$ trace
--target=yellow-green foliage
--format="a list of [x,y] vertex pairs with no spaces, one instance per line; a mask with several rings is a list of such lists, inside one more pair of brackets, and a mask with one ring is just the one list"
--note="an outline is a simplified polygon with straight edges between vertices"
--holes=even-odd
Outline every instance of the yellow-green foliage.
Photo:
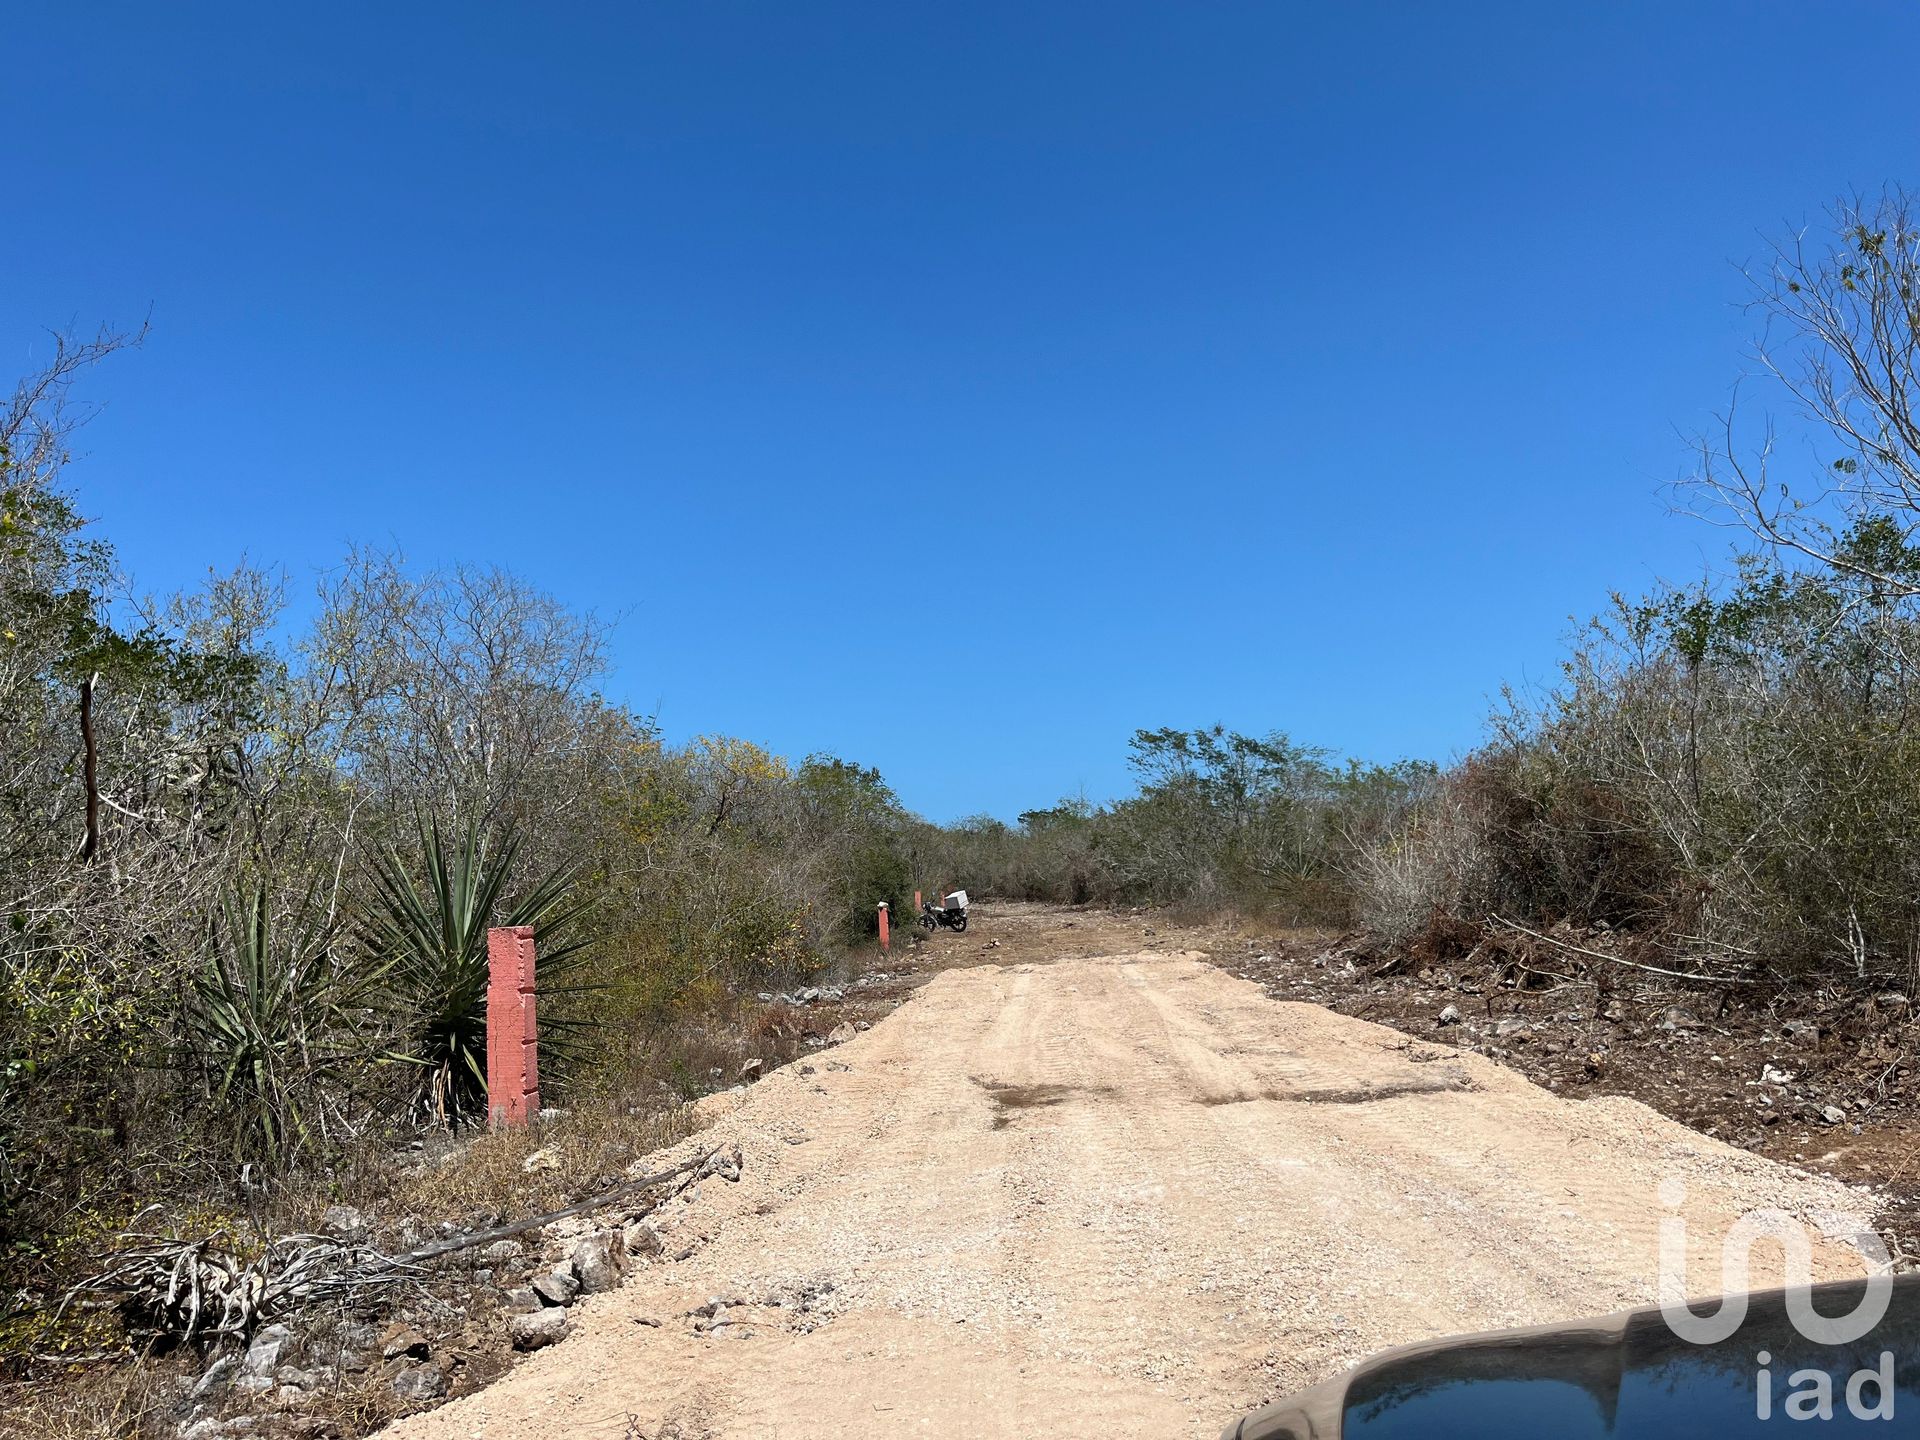
[[[231,1216],[202,1201],[181,1204],[176,1197],[156,1195],[138,1199],[116,1192],[77,1205],[41,1243],[33,1273],[56,1286],[98,1269],[130,1230],[178,1237],[217,1234],[244,1237],[246,1233]],[[72,1304],[62,1310],[56,1297],[48,1294],[48,1303],[0,1318],[0,1358],[78,1356],[119,1349],[126,1339],[116,1311]],[[246,1254],[247,1241],[236,1238],[229,1247]]]
[[783,985],[819,967],[867,921],[881,898],[901,906],[909,885],[904,861],[890,883],[872,877],[886,865],[874,857],[900,855],[904,816],[876,773],[819,756],[796,767],[752,742],[725,736],[700,736],[683,748],[636,752],[619,804],[618,830],[633,847],[628,868],[615,872],[607,912],[616,919],[596,967],[608,994],[594,1006],[653,1024],[711,1007],[733,991]]

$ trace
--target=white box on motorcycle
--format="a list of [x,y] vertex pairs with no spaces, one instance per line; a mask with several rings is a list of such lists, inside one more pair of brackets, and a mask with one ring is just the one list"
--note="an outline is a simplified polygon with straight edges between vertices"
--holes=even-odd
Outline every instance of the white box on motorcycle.
[[944,906],[948,909],[967,909],[969,901],[965,890],[957,890],[944,897]]

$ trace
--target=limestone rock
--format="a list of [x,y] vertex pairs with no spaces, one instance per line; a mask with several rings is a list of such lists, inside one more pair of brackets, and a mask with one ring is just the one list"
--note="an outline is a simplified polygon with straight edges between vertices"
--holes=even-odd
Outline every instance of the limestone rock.
[[394,1395],[401,1400],[417,1403],[441,1398],[449,1391],[447,1378],[437,1365],[419,1364],[404,1369],[391,1380],[390,1387]]
[[572,1273],[578,1279],[580,1292],[588,1295],[604,1293],[617,1287],[622,1277],[625,1247],[617,1232],[603,1230],[582,1240],[574,1247],[570,1259]]
[[509,1335],[515,1348],[524,1351],[535,1350],[557,1342],[565,1336],[569,1327],[569,1320],[565,1309],[551,1308],[528,1314],[514,1316],[509,1322]]

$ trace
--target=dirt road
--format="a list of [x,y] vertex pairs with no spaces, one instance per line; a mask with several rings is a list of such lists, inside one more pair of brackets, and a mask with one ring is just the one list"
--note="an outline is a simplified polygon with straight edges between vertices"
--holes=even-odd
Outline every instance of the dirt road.
[[[739,1184],[708,1180],[664,1217],[668,1255],[575,1310],[574,1334],[488,1389],[395,1427],[394,1437],[791,1437],[961,1434],[971,1437],[1213,1436],[1235,1415],[1386,1346],[1442,1333],[1576,1317],[1653,1300],[1660,1182],[1682,1179],[1695,1242],[1716,1250],[1726,1223],[1749,1206],[1861,1210],[1860,1194],[1706,1139],[1628,1100],[1564,1101],[1489,1062],[1310,1006],[1281,1004],[1192,956],[1155,953],[944,971],[871,1032],[762,1080],[694,1144],[737,1141],[746,1161]],[[687,1314],[717,1297],[734,1300],[715,1329]],[[1851,1273],[1832,1251],[1826,1273]]]

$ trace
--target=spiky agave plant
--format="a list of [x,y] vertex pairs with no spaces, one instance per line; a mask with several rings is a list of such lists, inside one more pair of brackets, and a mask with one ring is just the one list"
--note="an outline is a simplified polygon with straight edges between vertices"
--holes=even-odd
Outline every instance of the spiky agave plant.
[[[450,846],[434,825],[422,827],[417,867],[392,848],[379,857],[367,909],[366,942],[382,966],[396,1000],[405,1041],[400,1057],[422,1071],[418,1094],[427,1115],[440,1125],[485,1115],[487,1106],[486,1053],[487,931],[490,926],[533,925],[543,993],[578,967],[592,938],[585,931],[590,907],[577,898],[577,872],[563,868],[539,879],[509,907],[503,901],[521,846],[511,831],[492,838],[473,824]],[[543,1041],[563,1053],[574,1028],[563,1020],[543,1023]]]
[[360,1034],[358,1020],[379,977],[378,966],[347,966],[338,952],[336,926],[305,901],[277,921],[268,886],[261,884],[248,891],[235,887],[215,913],[195,971],[184,1016],[184,1037],[188,1063],[201,1071],[214,1106],[235,1120],[235,1153],[247,1159],[282,1160],[319,1137],[327,1082],[369,1055]]

